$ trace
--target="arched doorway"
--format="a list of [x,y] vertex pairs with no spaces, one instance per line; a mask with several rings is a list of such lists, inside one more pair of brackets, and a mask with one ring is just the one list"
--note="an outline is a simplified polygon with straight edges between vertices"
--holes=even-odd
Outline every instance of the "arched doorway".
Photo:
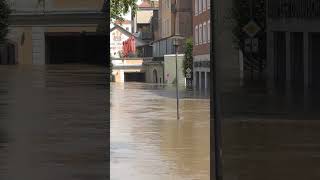
[[154,83],[158,83],[158,78],[157,74],[158,74],[156,69],[154,69],[153,72],[153,81]]

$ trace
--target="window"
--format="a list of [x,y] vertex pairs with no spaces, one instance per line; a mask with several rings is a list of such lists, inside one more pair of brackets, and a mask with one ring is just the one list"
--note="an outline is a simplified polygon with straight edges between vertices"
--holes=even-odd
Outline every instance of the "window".
[[210,7],[210,1],[212,0],[207,0],[207,8],[209,11]]
[[203,39],[202,32],[203,32],[202,28],[202,24],[200,24],[199,27],[199,44],[202,44],[202,37]]
[[195,15],[198,15],[198,0],[194,0],[195,2]]
[[194,34],[195,38],[195,44],[198,45],[198,38],[199,34],[198,30],[198,26],[195,26],[195,36]]
[[210,37],[211,33],[210,28],[211,24],[210,26],[210,19],[208,22],[207,28],[208,26],[207,30],[208,28],[208,42],[210,42]]
[[166,25],[167,29],[167,36],[169,36],[169,20],[167,18],[167,27]]
[[200,2],[198,4],[199,8],[198,6],[199,10],[199,14],[203,13],[202,12],[202,0],[198,0]]
[[206,11],[206,1],[208,0],[203,0],[203,5],[202,3],[203,11],[203,12]]
[[207,41],[207,28],[206,21],[203,25],[203,43],[206,43]]
[[166,20],[164,20],[162,24],[163,24],[162,31],[162,36],[164,37],[166,33]]

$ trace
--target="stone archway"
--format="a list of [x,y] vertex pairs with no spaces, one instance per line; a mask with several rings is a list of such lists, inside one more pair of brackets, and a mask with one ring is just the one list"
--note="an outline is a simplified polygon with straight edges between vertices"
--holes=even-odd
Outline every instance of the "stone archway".
[[153,83],[158,83],[158,73],[156,69],[154,69],[153,72]]

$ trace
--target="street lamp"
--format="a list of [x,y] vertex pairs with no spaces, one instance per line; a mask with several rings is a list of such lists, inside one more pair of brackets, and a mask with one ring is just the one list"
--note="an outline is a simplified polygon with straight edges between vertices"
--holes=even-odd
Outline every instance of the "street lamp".
[[175,48],[175,53],[176,69],[176,93],[177,109],[177,117],[178,121],[180,119],[179,112],[179,89],[178,85],[179,87],[178,68],[178,51],[177,51],[181,41],[182,39],[183,41],[184,37],[178,34],[174,35],[169,38],[172,39],[173,43],[173,45]]

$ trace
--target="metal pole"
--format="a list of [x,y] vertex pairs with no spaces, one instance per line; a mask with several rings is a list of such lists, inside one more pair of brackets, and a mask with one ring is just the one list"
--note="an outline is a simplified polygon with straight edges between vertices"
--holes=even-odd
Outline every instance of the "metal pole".
[[[217,44],[215,40],[215,34],[216,28],[210,28],[211,30],[212,39],[210,42],[210,51],[211,49],[210,58],[211,66],[212,70],[211,77],[213,82],[210,86],[212,96],[210,106],[213,106],[213,113],[211,113],[210,121],[213,121],[213,123],[210,123],[210,127],[213,131],[213,133],[211,129],[210,133],[211,139],[211,143],[214,144],[214,152],[211,151],[210,155],[212,160],[210,164],[214,165],[214,174],[215,180],[223,180],[222,163],[222,141],[221,120],[222,122],[220,91],[220,74],[216,71],[220,68],[216,67],[221,65],[217,62],[222,60],[217,58],[216,53],[215,54]],[[216,15],[218,14],[217,11],[219,5],[218,2],[222,2],[224,1],[211,0],[211,11],[214,7],[213,13]],[[215,25],[218,21],[214,21]],[[212,16],[209,18],[214,19]]]
[[176,58],[176,99],[177,103],[176,101],[177,105],[177,117],[178,121],[180,119],[179,114],[179,90],[178,85],[179,87],[178,74],[178,61],[177,63],[178,59],[178,54],[177,50],[178,46],[177,44],[175,48]]
[[[177,52],[178,44],[178,39],[174,39],[173,41],[176,41],[175,44],[176,61],[176,99],[177,103],[176,101],[177,111],[177,117],[178,121],[180,119],[179,112],[179,92],[178,85],[179,87],[178,74],[178,67],[177,63],[178,59],[178,50]],[[175,16],[174,19],[175,17],[174,31],[174,35],[177,35],[177,27],[176,29],[177,21],[177,12],[174,12]],[[176,7],[177,5],[177,0],[175,1]]]

